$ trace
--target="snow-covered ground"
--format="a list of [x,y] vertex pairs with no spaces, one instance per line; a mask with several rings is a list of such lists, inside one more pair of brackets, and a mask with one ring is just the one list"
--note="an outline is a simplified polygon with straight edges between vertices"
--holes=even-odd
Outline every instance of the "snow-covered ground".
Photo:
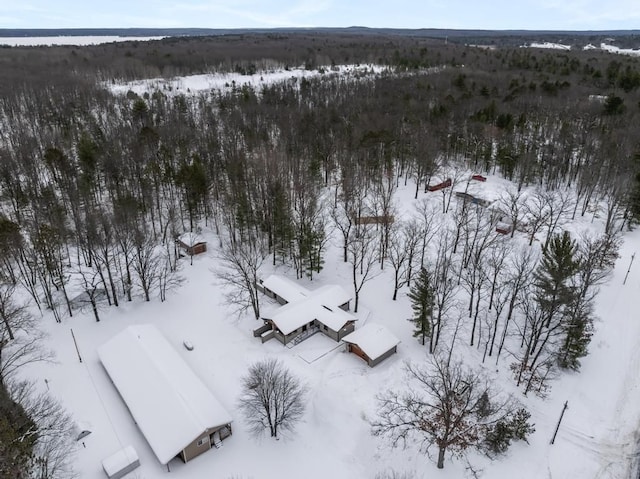
[[601,50],[606,51],[611,53],[627,55],[636,56],[640,56],[640,49],[626,49],[604,43],[601,43],[600,48]]
[[159,40],[166,37],[162,36],[139,37],[117,36],[46,36],[42,37],[0,37],[0,45],[19,46],[41,46],[64,45],[75,45],[79,46],[88,45],[93,45],[116,42],[133,41],[140,41]]
[[158,90],[166,94],[192,94],[204,91],[219,90],[229,90],[233,88],[240,88],[245,85],[258,89],[263,85],[268,85],[293,79],[316,77],[322,75],[338,75],[344,78],[370,74],[375,74],[386,71],[388,67],[377,65],[364,65],[342,65],[320,69],[309,70],[302,67],[264,71],[249,75],[243,75],[239,73],[216,73],[184,76],[171,78],[155,78],[122,83],[115,82],[105,82],[105,86],[110,89],[113,93],[121,95],[131,91],[139,95]]
[[[630,49],[620,48],[616,46],[605,43],[601,43],[599,47],[592,44],[588,44],[583,47],[583,50],[600,50],[611,53],[635,56],[640,56],[640,49]],[[524,47],[534,48],[566,50],[571,50],[571,46],[557,43],[547,42],[533,42],[528,45]]]
[[533,42],[528,46],[531,48],[555,49],[564,50],[571,50],[571,46],[569,45],[565,45],[557,43],[549,42]]
[[[186,464],[172,460],[170,478],[274,479],[293,478],[320,479],[372,479],[383,472],[410,472],[415,479],[435,477],[457,479],[471,476],[463,460],[447,460],[443,472],[415,448],[393,450],[385,440],[371,436],[369,422],[375,415],[375,395],[385,389],[403,387],[402,365],[405,360],[423,361],[429,353],[412,335],[411,312],[405,288],[396,302],[391,300],[393,289],[392,272],[387,270],[362,288],[360,326],[369,321],[382,324],[401,340],[397,354],[373,368],[323,336],[316,336],[290,349],[273,339],[263,344],[251,334],[260,323],[248,317],[238,318],[230,314],[215,276],[217,237],[206,228],[203,233],[210,250],[183,264],[184,283],[161,304],[157,299],[145,304],[140,298],[117,308],[103,308],[99,324],[88,311],[58,323],[46,314],[40,324],[49,334],[48,344],[57,354],[57,362],[34,365],[26,372],[44,388],[46,380],[51,393],[62,401],[77,421],[92,432],[78,448],[74,467],[83,479],[104,478],[100,461],[127,445],[134,445],[142,466],[128,477],[154,479],[168,474],[156,459],[99,362],[96,349],[130,324],[154,323],[234,418],[234,432],[221,449],[209,451]],[[635,309],[640,283],[640,263],[633,264],[626,285],[621,285],[632,254],[640,250],[640,231],[627,232],[615,272],[598,297],[597,312],[600,319],[580,373],[563,373],[553,384],[548,398],[524,397],[509,377],[507,356],[496,367],[492,359],[483,366],[485,374],[501,378],[503,390],[519,396],[531,411],[536,430],[528,444],[516,443],[505,457],[493,462],[472,452],[469,459],[476,469],[484,470],[482,477],[494,479],[587,478],[625,478],[636,451],[636,432],[640,419],[640,326]],[[293,434],[278,441],[252,438],[246,431],[237,404],[241,379],[251,362],[268,357],[277,357],[310,387],[304,419]],[[313,281],[299,280],[310,289],[333,283],[351,289],[349,266],[342,263],[339,246],[331,243],[327,251],[325,268]],[[471,182],[475,194],[491,198],[509,183],[491,175],[485,183]],[[410,211],[415,186],[410,184],[399,188],[396,199],[401,215]],[[569,403],[554,446],[549,443],[565,400]],[[420,193],[420,197],[441,204],[441,193]],[[477,351],[464,349],[470,357],[470,364],[476,365]],[[77,339],[82,362],[78,360],[70,329]],[[573,230],[590,227],[591,216],[582,224],[572,225]],[[182,347],[185,339],[194,345],[193,352]]]

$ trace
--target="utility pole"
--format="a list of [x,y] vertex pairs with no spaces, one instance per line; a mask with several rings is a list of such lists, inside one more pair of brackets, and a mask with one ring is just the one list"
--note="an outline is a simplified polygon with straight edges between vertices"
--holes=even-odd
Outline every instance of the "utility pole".
[[626,281],[628,276],[633,262],[635,257],[635,252],[634,252],[631,257],[630,263],[624,279],[623,281],[623,285],[625,285]]
[[568,407],[568,401],[565,401],[561,414],[556,427],[555,431],[551,440],[550,444],[554,444],[559,428],[565,412]]
[[72,329],[70,329],[73,340],[75,347],[79,360],[80,363],[82,363],[82,359],[79,350],[76,340],[75,336]]

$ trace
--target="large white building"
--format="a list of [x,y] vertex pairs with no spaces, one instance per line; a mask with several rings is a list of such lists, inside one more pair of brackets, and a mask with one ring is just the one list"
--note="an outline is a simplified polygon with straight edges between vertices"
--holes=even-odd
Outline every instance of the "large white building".
[[166,464],[174,458],[179,457],[185,462],[208,450],[213,446],[219,446],[222,440],[231,434],[231,416],[179,355],[155,326],[147,324],[129,326],[98,349],[99,358],[142,433],[161,463]]

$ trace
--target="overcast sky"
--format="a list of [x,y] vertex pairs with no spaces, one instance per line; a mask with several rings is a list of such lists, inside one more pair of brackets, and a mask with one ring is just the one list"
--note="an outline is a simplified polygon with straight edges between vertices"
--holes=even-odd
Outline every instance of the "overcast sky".
[[640,0],[404,0],[166,0],[0,0],[0,28],[59,28],[160,27],[250,28],[293,27],[340,27],[355,26],[409,28],[516,29],[577,30],[640,29]]

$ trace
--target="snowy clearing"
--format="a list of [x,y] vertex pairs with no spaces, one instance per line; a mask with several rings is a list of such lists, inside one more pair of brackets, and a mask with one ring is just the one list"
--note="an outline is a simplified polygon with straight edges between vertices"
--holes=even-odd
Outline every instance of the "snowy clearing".
[[617,54],[635,56],[640,56],[640,49],[626,49],[604,43],[599,46],[601,50]]
[[565,45],[557,43],[547,42],[537,43],[539,42],[532,42],[529,46],[529,48],[555,49],[562,50],[571,50],[571,46],[569,45]]
[[245,85],[258,89],[263,85],[268,85],[289,80],[296,80],[300,78],[306,78],[317,77],[321,75],[333,75],[348,78],[362,75],[377,74],[388,70],[388,67],[377,65],[341,65],[324,69],[309,70],[302,67],[259,72],[249,75],[244,75],[237,73],[215,73],[177,77],[169,79],[163,78],[156,78],[123,83],[108,82],[104,85],[115,94],[123,95],[130,91],[140,95],[158,90],[166,94],[173,95],[195,93],[214,90],[223,90],[228,91],[234,88],[240,88]]

